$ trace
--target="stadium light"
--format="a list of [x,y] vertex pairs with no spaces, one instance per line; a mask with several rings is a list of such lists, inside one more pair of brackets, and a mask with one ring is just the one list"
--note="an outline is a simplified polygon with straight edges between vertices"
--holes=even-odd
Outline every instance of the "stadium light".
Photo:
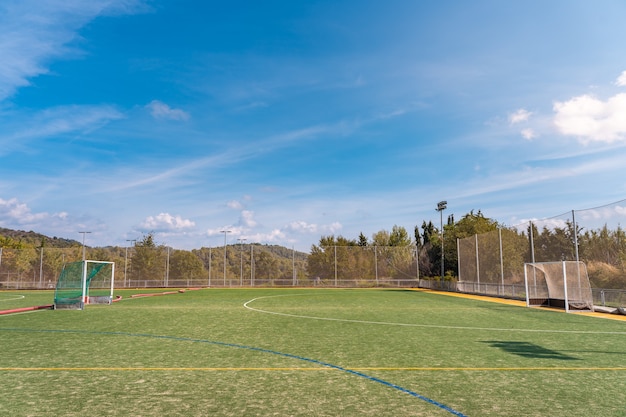
[[444,240],[443,217],[443,212],[447,207],[447,201],[440,201],[437,205],[436,211],[440,212],[441,235],[441,288],[443,288],[443,283],[445,274],[444,259]]
[[227,261],[226,252],[226,240],[227,234],[233,232],[230,230],[221,230],[220,233],[224,233],[224,270],[223,268],[224,275],[223,279],[224,281],[223,285],[226,286],[226,259]]
[[79,231],[78,233],[82,234],[83,235],[82,242],[82,258],[83,262],[86,258],[85,253],[85,235],[88,234],[93,233],[90,231]]

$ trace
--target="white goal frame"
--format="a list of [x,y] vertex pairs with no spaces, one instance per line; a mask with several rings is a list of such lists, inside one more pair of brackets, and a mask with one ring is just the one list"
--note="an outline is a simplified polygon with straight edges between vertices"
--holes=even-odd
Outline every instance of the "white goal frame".
[[593,297],[585,263],[578,261],[561,261],[554,262],[524,263],[524,275],[527,307],[538,306],[544,306],[564,308],[566,312],[575,311],[593,311]]
[[83,305],[90,304],[89,293],[88,295],[87,279],[88,263],[105,264],[111,264],[111,269],[110,292],[108,298],[108,302],[95,302],[94,303],[95,299],[90,303],[95,304],[111,304],[113,299],[114,286],[115,268],[115,262],[107,261],[85,260],[83,262],[82,285],[83,294],[82,295]]
[[[86,304],[111,304],[113,300],[115,269],[115,263],[110,261],[83,260],[65,264],[59,276],[55,290],[54,309],[84,309]],[[90,291],[96,294],[90,296]],[[106,267],[105,271],[100,270],[104,267]]]

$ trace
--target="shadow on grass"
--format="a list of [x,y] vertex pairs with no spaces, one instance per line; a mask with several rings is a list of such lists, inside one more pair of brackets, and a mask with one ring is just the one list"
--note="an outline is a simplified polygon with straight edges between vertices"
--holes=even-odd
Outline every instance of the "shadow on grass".
[[501,349],[505,352],[528,358],[543,359],[566,360],[564,361],[573,360],[579,360],[577,358],[528,342],[504,341],[483,341],[492,347]]

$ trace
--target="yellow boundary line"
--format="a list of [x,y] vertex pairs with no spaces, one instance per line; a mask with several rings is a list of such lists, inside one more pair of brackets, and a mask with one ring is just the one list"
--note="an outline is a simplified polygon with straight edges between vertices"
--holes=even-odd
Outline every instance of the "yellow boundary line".
[[[432,289],[411,289],[413,290],[454,297],[477,300],[502,304],[526,307],[526,302],[524,301],[500,298],[481,295],[468,294],[434,290]],[[626,321],[626,316],[603,313],[591,312],[576,312],[571,314],[577,314],[593,317],[613,320]],[[561,313],[565,313],[565,310],[561,309],[540,307],[532,307],[534,308]]]
[[[337,369],[328,367],[29,367],[0,367],[0,372],[14,372],[18,371],[35,372],[51,372],[56,371],[63,372],[90,371],[96,372],[101,371],[107,372],[132,371],[187,372],[192,371],[215,372],[250,371],[286,371],[290,372],[295,371],[337,371]],[[442,371],[449,372],[477,372],[494,371],[498,372],[517,371],[626,371],[626,367],[443,367],[439,368],[435,367],[361,367],[357,368],[344,368],[353,371],[401,371],[424,372]]]

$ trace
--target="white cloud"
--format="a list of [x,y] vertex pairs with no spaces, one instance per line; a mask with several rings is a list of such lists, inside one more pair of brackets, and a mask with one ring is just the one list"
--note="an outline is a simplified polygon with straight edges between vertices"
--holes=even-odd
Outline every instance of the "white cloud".
[[553,108],[555,112],[554,123],[561,134],[578,137],[582,143],[597,142],[605,142],[609,143],[626,139],[626,94],[622,93],[609,98],[606,102],[589,95],[584,95],[576,97],[564,102],[555,102]]
[[145,221],[141,223],[140,227],[144,230],[161,232],[166,231],[178,231],[188,229],[195,227],[195,222],[178,216],[173,216],[168,213],[160,213],[159,215],[147,217]]
[[243,207],[243,206],[240,202],[236,200],[232,200],[227,203],[227,207],[231,209],[237,210],[241,210]]
[[343,227],[340,222],[336,222],[326,225],[320,225],[304,222],[306,221],[293,221],[284,228],[288,231],[296,233],[311,234],[315,234],[319,233],[326,234],[333,234],[337,233],[341,231]]
[[513,113],[509,114],[509,119],[508,119],[510,124],[515,124],[523,122],[528,121],[528,120],[532,114],[532,112],[530,112],[522,108],[518,110]]
[[290,223],[287,227],[287,229],[294,232],[303,233],[317,233],[319,227],[315,224],[310,224],[304,221],[295,221]]
[[37,213],[33,213],[26,203],[21,203],[15,198],[5,200],[0,198],[0,225],[7,227],[22,227],[35,228],[39,224],[46,223],[65,222],[68,216],[66,212],[50,214],[46,212]]
[[532,140],[537,137],[537,135],[534,130],[530,128],[525,128],[527,129],[524,129],[520,132],[523,138],[527,140]]
[[244,227],[252,228],[256,226],[258,224],[257,223],[254,219],[254,213],[253,211],[243,210],[241,213],[240,219],[239,220],[239,224]]
[[626,86],[626,71],[623,71],[616,81],[615,84],[618,86]]
[[154,118],[159,119],[182,120],[182,121],[187,120],[190,118],[189,114],[184,111],[180,109],[175,109],[170,107],[166,104],[158,100],[153,100],[145,107],[150,109],[151,114]]

